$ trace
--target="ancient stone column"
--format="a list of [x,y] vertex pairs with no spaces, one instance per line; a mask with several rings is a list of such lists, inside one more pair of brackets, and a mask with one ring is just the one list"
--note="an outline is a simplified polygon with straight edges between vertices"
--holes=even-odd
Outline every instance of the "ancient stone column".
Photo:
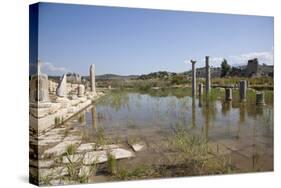
[[231,101],[232,99],[232,89],[230,88],[226,88],[225,91],[225,100],[227,101]]
[[90,83],[91,93],[92,91],[95,95],[96,93],[95,78],[95,66],[93,63],[90,67]]
[[247,89],[247,81],[245,80],[241,80],[239,85],[240,99],[241,102],[245,102],[246,101]]
[[196,96],[196,70],[195,65],[196,61],[192,60],[191,59],[192,67],[192,97]]
[[85,86],[81,84],[79,84],[78,89],[78,97],[83,97],[84,95],[85,90]]
[[259,105],[265,105],[264,97],[264,93],[262,92],[257,92],[256,95],[256,104]]
[[67,78],[66,74],[64,74],[57,88],[56,92],[57,96],[62,97],[66,97],[67,95],[67,81],[66,83]]
[[203,84],[201,82],[198,86],[198,94],[200,98],[203,94]]
[[206,56],[205,59],[206,76],[206,94],[208,95],[211,89],[211,78],[210,71],[209,60],[209,56]]

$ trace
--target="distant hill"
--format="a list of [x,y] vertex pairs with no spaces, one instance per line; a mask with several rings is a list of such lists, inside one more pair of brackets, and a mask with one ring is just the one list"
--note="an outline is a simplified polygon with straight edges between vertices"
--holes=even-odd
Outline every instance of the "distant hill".
[[[273,77],[273,69],[274,69],[273,65],[260,64],[259,65],[257,57],[248,61],[247,65],[233,66],[232,66],[231,70],[228,74],[228,76],[244,76],[248,77],[257,76],[268,76]],[[192,73],[190,69],[189,71],[186,71],[178,73],[165,71],[152,72],[148,74],[136,75],[124,75],[110,74],[96,75],[96,80],[98,81],[109,80],[122,80],[139,79],[143,80],[150,79],[167,79],[179,76],[180,77],[184,76],[191,77]],[[213,78],[220,77],[221,73],[221,68],[219,67],[210,67],[211,77]],[[199,78],[204,78],[205,76],[206,71],[205,67],[197,67],[196,70],[196,76]],[[60,77],[61,76],[49,76],[49,79],[56,81],[59,81]],[[81,76],[82,80],[84,79],[89,80],[89,76]]]
[[[131,79],[135,79],[139,77],[138,75],[124,75],[108,74],[105,74],[101,75],[96,75],[96,80],[112,80],[121,79],[126,80]],[[89,76],[83,76],[83,78],[88,79],[89,79]]]

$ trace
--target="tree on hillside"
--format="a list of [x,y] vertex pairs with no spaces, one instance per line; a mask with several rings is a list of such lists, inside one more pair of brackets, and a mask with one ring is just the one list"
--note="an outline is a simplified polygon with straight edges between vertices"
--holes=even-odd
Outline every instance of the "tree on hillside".
[[230,71],[231,70],[231,66],[228,64],[226,59],[223,59],[222,63],[221,64],[221,77],[225,77]]

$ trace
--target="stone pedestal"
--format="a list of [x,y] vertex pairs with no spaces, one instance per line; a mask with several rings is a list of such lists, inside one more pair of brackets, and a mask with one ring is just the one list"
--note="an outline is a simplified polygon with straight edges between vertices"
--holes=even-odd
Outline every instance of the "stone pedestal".
[[85,86],[81,84],[78,86],[78,97],[83,97],[85,92]]
[[198,94],[200,98],[203,94],[203,84],[201,82],[198,86]]
[[246,102],[247,88],[247,81],[245,80],[241,80],[239,86],[240,100],[242,102]]
[[225,100],[227,101],[231,101],[232,99],[232,89],[230,88],[226,88],[225,91]]
[[205,58],[205,62],[206,76],[206,94],[208,95],[211,89],[211,78],[210,71],[209,60],[209,56],[206,56]]
[[196,61],[192,60],[191,59],[192,67],[192,95],[193,97],[196,96],[196,70],[195,65]]
[[[31,76],[30,87],[30,94],[29,98],[30,100],[29,104],[30,110],[29,108],[30,115],[36,118],[40,118],[45,116],[48,115],[51,104],[49,100],[49,84],[48,77],[46,74],[42,74],[40,70],[40,62],[38,62],[37,74],[35,74]],[[30,125],[33,126],[34,128],[34,125]]]
[[256,104],[258,105],[262,105],[260,106],[265,105],[264,94],[263,92],[257,92],[256,95]]
[[44,102],[48,102],[49,100],[48,80],[48,76],[44,74],[35,74],[37,75],[32,75],[30,83],[30,103]]

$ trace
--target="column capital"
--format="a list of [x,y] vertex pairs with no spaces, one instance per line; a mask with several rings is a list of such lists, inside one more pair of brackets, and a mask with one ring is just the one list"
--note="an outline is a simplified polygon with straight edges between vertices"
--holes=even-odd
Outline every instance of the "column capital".
[[194,60],[190,60],[191,63],[194,64],[197,62]]

